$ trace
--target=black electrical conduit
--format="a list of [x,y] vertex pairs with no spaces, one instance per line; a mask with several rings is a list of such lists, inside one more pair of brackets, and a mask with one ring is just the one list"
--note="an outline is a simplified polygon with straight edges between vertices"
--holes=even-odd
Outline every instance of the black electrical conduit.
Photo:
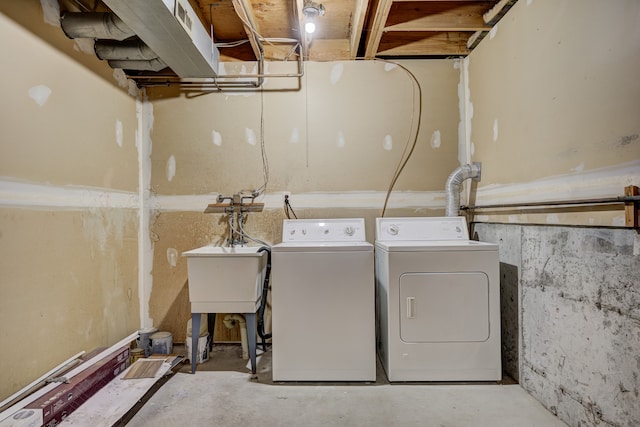
[[264,330],[264,315],[267,302],[267,297],[269,288],[269,284],[271,267],[271,249],[267,246],[263,246],[258,249],[257,253],[263,252],[267,252],[267,261],[265,277],[263,283],[262,296],[259,309],[258,308],[257,330],[262,342],[263,351],[267,351],[266,344],[266,340],[272,337],[271,333],[266,334]]
[[599,205],[612,204],[635,203],[640,202],[640,196],[618,196],[620,197],[588,199],[568,200],[555,201],[535,202],[528,202],[504,204],[471,205],[463,205],[459,208],[462,210],[490,209],[526,207],[543,207],[552,206],[575,205]]

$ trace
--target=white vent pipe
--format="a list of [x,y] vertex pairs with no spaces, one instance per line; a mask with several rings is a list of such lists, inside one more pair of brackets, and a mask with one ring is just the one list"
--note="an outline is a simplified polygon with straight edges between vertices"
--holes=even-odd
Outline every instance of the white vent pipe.
[[446,216],[458,216],[460,207],[460,189],[463,181],[472,178],[477,181],[479,181],[481,176],[481,162],[473,162],[475,163],[463,165],[454,170],[449,176],[446,183]]
[[97,57],[102,60],[150,60],[158,58],[158,56],[152,49],[139,39],[135,38],[135,39],[123,41],[103,40],[97,40],[94,45],[94,49]]
[[124,40],[135,35],[135,34],[118,16],[113,13],[105,12],[91,12],[85,13],[73,12],[71,13],[65,13],[61,18],[61,26],[65,34],[71,39],[80,38],[106,39],[115,40]]
[[223,320],[224,325],[229,329],[233,329],[235,327],[236,321],[239,325],[240,332],[241,336],[242,354],[243,361],[249,359],[248,352],[248,347],[247,334],[246,321],[244,317],[240,314],[226,314]]

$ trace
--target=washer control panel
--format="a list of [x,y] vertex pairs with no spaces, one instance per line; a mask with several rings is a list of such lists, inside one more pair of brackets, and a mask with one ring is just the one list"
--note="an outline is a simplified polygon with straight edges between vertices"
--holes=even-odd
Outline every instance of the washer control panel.
[[376,240],[383,241],[440,241],[463,240],[469,240],[469,236],[465,217],[418,217],[396,218],[376,218]]
[[366,241],[365,228],[365,223],[363,218],[355,219],[312,219],[284,220],[283,227],[282,242],[362,242]]

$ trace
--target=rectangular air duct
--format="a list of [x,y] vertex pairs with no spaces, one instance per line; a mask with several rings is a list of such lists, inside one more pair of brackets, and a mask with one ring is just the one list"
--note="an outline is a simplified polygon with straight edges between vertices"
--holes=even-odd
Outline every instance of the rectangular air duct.
[[218,72],[219,53],[207,31],[201,23],[194,10],[187,0],[102,0],[106,5],[128,26],[135,32],[137,36],[155,52],[161,60],[165,63],[180,77],[216,77]]

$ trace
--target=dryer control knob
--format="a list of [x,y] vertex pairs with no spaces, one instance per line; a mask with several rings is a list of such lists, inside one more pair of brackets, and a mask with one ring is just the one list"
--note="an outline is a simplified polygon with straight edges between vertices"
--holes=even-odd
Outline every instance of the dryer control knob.
[[355,231],[353,227],[349,226],[347,226],[344,231],[344,233],[348,236],[353,236],[355,233]]
[[399,231],[399,227],[396,225],[390,225],[388,229],[388,233],[395,236],[396,235],[397,235]]

